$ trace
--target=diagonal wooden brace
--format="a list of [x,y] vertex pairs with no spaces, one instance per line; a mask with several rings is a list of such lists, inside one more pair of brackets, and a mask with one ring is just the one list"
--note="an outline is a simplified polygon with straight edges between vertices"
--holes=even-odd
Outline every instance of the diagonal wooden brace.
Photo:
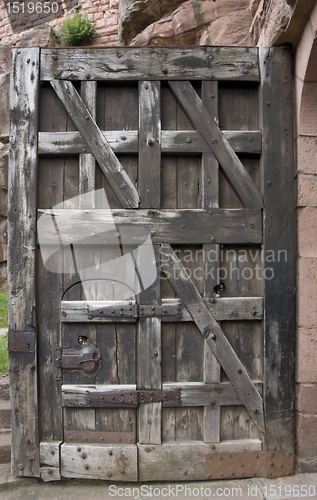
[[99,128],[84,102],[70,81],[51,80],[51,85],[62,102],[64,106],[89,148],[107,179],[118,197],[124,208],[137,208],[139,203],[139,196],[135,187],[114,153],[107,140]]
[[225,372],[236,391],[242,402],[245,406],[261,432],[265,432],[265,428],[263,410],[263,401],[260,395],[245,369],[208,306],[187,274],[185,269],[169,244],[165,244],[161,246],[161,251],[164,256],[164,272],[184,305],[192,317],[197,326]]

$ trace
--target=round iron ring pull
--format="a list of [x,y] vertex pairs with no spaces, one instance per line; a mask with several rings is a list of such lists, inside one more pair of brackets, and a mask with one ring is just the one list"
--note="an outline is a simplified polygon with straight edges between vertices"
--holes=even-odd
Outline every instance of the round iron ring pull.
[[101,368],[101,356],[99,350],[92,344],[86,345],[80,349],[79,354],[80,358],[79,365],[80,363],[80,368],[84,373],[85,376],[90,377],[95,377]]

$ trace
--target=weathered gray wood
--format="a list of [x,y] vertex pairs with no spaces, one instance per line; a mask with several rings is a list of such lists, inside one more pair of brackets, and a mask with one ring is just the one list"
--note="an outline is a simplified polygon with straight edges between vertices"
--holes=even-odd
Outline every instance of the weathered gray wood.
[[[35,282],[36,224],[37,128],[39,84],[39,48],[28,48],[26,49],[14,49],[12,53],[10,97],[11,122],[10,129],[10,159],[8,189],[9,198],[8,229],[8,240],[9,328],[16,331],[34,331],[36,327],[36,295]],[[9,353],[12,414],[12,470],[15,475],[39,477],[38,393],[37,380],[37,343],[35,337],[35,349],[31,353]]]
[[61,79],[74,80],[153,80],[179,79],[196,80],[206,79],[227,80],[258,81],[259,75],[257,52],[256,48],[222,47],[191,47],[155,48],[154,52],[152,48],[125,48],[118,47],[102,49],[41,49],[41,80]]
[[221,443],[211,444],[206,444],[198,442],[190,443],[167,443],[159,446],[149,445],[138,445],[139,467],[139,481],[152,481],[154,477],[159,481],[183,481],[185,476],[187,481],[208,479],[206,465],[206,461],[207,457],[214,454],[239,452],[246,451],[261,451],[262,447],[262,443],[259,439],[247,440],[225,441]]
[[60,449],[61,441],[52,441],[48,442],[40,442],[40,462],[41,466],[46,465],[51,467],[55,467],[59,469],[60,465]]
[[[137,365],[137,385],[138,389],[161,389],[161,318],[140,318],[138,324]],[[161,444],[161,403],[157,402],[139,406],[139,425],[138,442],[144,444]],[[160,280],[158,275],[156,281],[147,289],[141,292],[139,296],[140,303],[153,305],[160,304]],[[149,267],[153,265],[153,261],[145,262],[143,260],[137,265]],[[156,262],[160,259],[159,252],[159,248],[156,244],[154,248]]]
[[61,474],[65,477],[72,477],[109,480],[118,481],[137,481],[138,477],[137,460],[137,447],[134,445],[105,445],[101,446],[93,445],[81,444],[79,452],[78,445],[66,444],[61,445]]
[[[263,319],[263,301],[262,297],[237,297],[233,298],[229,297],[215,299],[204,298],[206,305],[211,308],[213,314],[218,321],[231,320],[259,320]],[[117,308],[121,306],[126,306],[130,301],[124,301],[120,302],[114,301],[102,301],[88,302],[84,300],[82,301],[61,301],[61,322],[82,322],[111,323],[115,320],[109,316],[99,317],[95,317],[89,320],[88,306],[94,309],[105,307]],[[179,321],[192,321],[192,318],[184,306],[182,306]],[[177,299],[162,299],[162,305],[177,305],[182,303]],[[115,318],[116,322],[121,322],[126,323],[134,320],[127,317]],[[162,321],[167,322],[175,322],[174,317],[166,317],[162,316]]]
[[[79,195],[81,195],[95,190],[95,168],[96,168],[94,155],[83,153],[79,157]],[[96,120],[96,109],[97,87],[97,82],[81,82],[81,97],[91,114],[94,120]],[[81,198],[79,198],[79,208],[83,209],[88,208],[95,208],[95,203],[91,199],[89,204]]]
[[41,479],[45,482],[58,481],[61,479],[60,470],[59,468],[49,467],[50,466],[45,466],[40,468],[40,475]]
[[[69,210],[55,209],[54,213],[57,224],[63,228],[63,243],[73,243],[81,238],[83,234],[88,235],[94,227],[94,243],[98,243],[98,234],[107,230],[107,224],[112,221],[117,225],[145,228],[151,233],[152,243],[195,244],[208,244],[213,237],[216,243],[262,243],[262,221],[261,210],[222,210],[214,209],[210,212],[199,210],[171,210],[167,211],[151,210],[126,210],[114,209],[110,211],[100,210],[85,210],[84,214],[78,210]],[[51,214],[38,209],[38,214],[43,214],[38,222],[41,227],[41,236],[50,244],[59,243],[52,233]],[[128,233],[129,242],[140,242],[140,237],[138,231],[134,234]],[[124,232],[121,232],[121,241],[125,241]],[[117,245],[117,238],[114,234],[113,243]],[[99,242],[103,244],[103,234]]]
[[[81,136],[79,132],[38,132],[38,153],[44,155],[71,154],[90,153],[89,147]],[[202,152],[209,153],[210,149],[200,134],[200,133],[194,130],[186,131],[161,130],[161,149],[162,153],[197,153]],[[229,131],[223,130],[222,132],[235,152],[238,153],[246,153],[259,154],[261,151],[261,133],[258,131]],[[102,132],[114,153],[128,153],[132,154],[138,152],[138,131],[129,130],[115,131],[102,131]]]
[[71,82],[52,80],[50,83],[63,103],[65,107],[78,129],[85,141],[89,144],[91,151],[119,199],[124,207],[130,207],[134,208],[138,206],[139,198],[135,188],[110,147],[83,101],[74,87]]
[[[265,209],[264,248],[276,253],[281,249],[286,251],[287,259],[276,259],[276,262],[266,263],[266,267],[272,267],[274,274],[273,279],[264,281],[265,305],[264,336],[264,378],[267,433],[265,437],[266,449],[292,450],[294,445],[294,345],[296,318],[295,296],[296,278],[295,208],[293,162],[293,142],[292,99],[293,95],[291,71],[292,61],[290,51],[286,49],[262,49],[260,51],[260,63],[262,79],[261,88],[261,105],[263,136],[263,143],[268,145],[263,152],[262,162],[264,174],[263,178]],[[276,294],[276,289],[282,289],[282,294]]]
[[[209,244],[211,245],[203,245],[204,252],[209,258],[205,259],[204,284],[204,298],[211,298],[211,301],[214,313],[214,307],[220,304],[220,300],[215,299],[214,287],[219,284],[218,282],[218,278],[220,266],[220,245]],[[212,404],[210,403],[204,407],[204,443],[220,442],[220,404]],[[221,368],[219,363],[207,343],[205,341],[204,348],[204,383],[220,383]],[[217,196],[214,201],[218,202],[219,196],[217,192]],[[234,306],[232,310],[237,310]],[[214,315],[217,320],[217,316],[214,314]]]
[[[209,150],[202,155],[202,199],[203,197],[202,205],[204,209],[219,208],[219,165],[217,159],[208,147]],[[204,81],[202,84],[202,101],[208,111],[215,122],[218,124],[218,82],[208,81]]]
[[161,107],[160,94],[160,82],[154,82],[147,81],[143,82],[139,82],[139,150],[138,179],[141,202],[139,207],[146,208],[160,208],[161,198],[161,150],[160,146],[161,138],[161,124],[160,111]]
[[[167,401],[161,404],[166,408],[181,407],[218,406],[231,406],[241,404],[241,400],[232,386],[230,382],[205,383],[195,382],[176,382],[172,383],[162,383],[162,391],[166,390],[181,389],[181,401]],[[95,392],[105,394],[110,392],[120,394],[121,391],[135,391],[135,385],[91,385],[77,385],[66,384],[62,386],[63,400],[63,407],[73,408],[93,406],[88,400],[87,389],[92,394]],[[159,403],[140,404],[140,408],[149,408],[149,415],[152,416],[151,408]],[[262,382],[254,382],[258,391],[262,393]],[[52,450],[48,444],[46,449]],[[151,443],[155,445],[161,443]],[[145,438],[148,439],[148,434]]]
[[251,178],[228,142],[221,132],[217,124],[210,114],[195,90],[189,82],[176,82],[169,81],[169,86],[191,121],[199,131],[204,139],[219,162],[230,182],[247,207],[252,208],[263,208],[263,203],[262,197]]
[[257,425],[260,431],[264,432],[263,403],[262,399],[241,362],[229,343],[218,323],[187,274],[185,270],[170,245],[164,245],[164,255],[170,257],[166,263],[166,270],[169,274],[168,278],[172,285],[184,304],[215,355],[238,394],[242,402],[246,407]]

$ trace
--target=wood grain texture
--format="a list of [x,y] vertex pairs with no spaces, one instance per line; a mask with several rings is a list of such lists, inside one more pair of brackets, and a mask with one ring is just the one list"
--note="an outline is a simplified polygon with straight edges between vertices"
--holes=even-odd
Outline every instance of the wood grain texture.
[[90,445],[84,444],[79,446],[64,443],[61,447],[61,474],[65,477],[73,477],[91,479],[100,479],[118,481],[137,481],[138,477],[137,464],[137,447],[134,445],[118,445],[106,446]]
[[151,481],[154,477],[162,481],[183,481],[185,476],[188,481],[208,479],[206,461],[208,456],[223,453],[228,453],[250,451],[261,451],[262,447],[261,441],[257,439],[251,440],[233,441],[225,441],[221,443],[211,444],[205,444],[200,442],[188,443],[166,443],[160,446],[148,445],[138,445],[139,461],[139,481]]
[[173,93],[192,123],[197,128],[219,162],[227,177],[237,193],[246,206],[250,208],[263,208],[263,201],[260,193],[239,159],[222,133],[214,119],[213,119],[197,93],[189,82],[175,82],[169,81],[169,85]]
[[[38,132],[38,152],[42,155],[75,154],[86,153],[90,153],[89,145],[85,142],[80,133],[76,132]],[[161,149],[161,153],[197,153],[202,152],[209,153],[210,149],[200,134],[200,133],[194,130],[181,130],[177,131],[169,130],[162,130],[160,135]],[[222,132],[235,152],[240,153],[260,154],[261,150],[261,133],[258,131],[230,131],[222,130]],[[135,154],[139,150],[137,130],[123,130],[103,131],[102,132],[114,153]]]
[[[79,157],[79,195],[81,195],[95,190],[95,157],[91,154],[81,153]],[[96,119],[96,114],[97,82],[81,82],[81,97],[91,114],[94,120]],[[83,198],[79,198],[79,208],[83,209],[86,208],[95,208],[95,204],[90,202],[88,205]]]
[[63,103],[85,141],[90,145],[91,151],[119,199],[124,207],[137,207],[139,202],[139,197],[137,191],[104,137],[88,109],[74,87],[71,82],[52,80],[50,83]]
[[[153,244],[169,243],[178,244],[209,244],[212,237],[215,243],[257,244],[262,242],[262,215],[260,210],[232,210],[214,209],[209,212],[197,209],[189,210],[130,210],[115,209],[111,210],[85,210],[84,214],[79,210],[73,209],[54,209],[54,215],[58,226],[63,228],[63,244],[74,242],[81,239],[82,235],[94,234],[94,242],[102,244],[104,240],[102,233],[108,229],[109,223],[129,227],[145,229],[150,233]],[[51,213],[39,209],[37,214],[42,214],[40,221],[42,238],[51,244],[59,244],[52,232]],[[140,232],[136,230],[133,234],[128,230],[127,235],[129,243],[140,243]],[[125,243],[125,235],[124,230],[121,234],[121,241]],[[113,244],[117,244],[117,237],[114,233]],[[111,245],[111,241],[109,236],[107,245]],[[97,240],[100,232],[100,241]]]
[[61,79],[72,80],[135,80],[184,79],[199,80],[204,79],[252,81],[258,81],[259,77],[257,48],[221,47],[187,47],[139,48],[127,48],[117,47],[102,49],[41,49],[41,80]]
[[260,431],[264,432],[263,403],[262,399],[237,355],[231,346],[215,318],[210,310],[207,306],[196,288],[188,276],[184,268],[170,246],[164,244],[164,254],[170,258],[166,263],[169,280],[184,304],[218,360],[243,403],[256,423]]
[[[37,128],[39,85],[39,60],[40,52],[38,48],[14,49],[12,54],[10,98],[11,123],[10,128],[10,159],[8,189],[9,203],[8,224],[8,238],[9,328],[16,331],[33,331],[36,327],[36,299],[35,276],[36,242],[36,224]],[[33,353],[9,353],[11,390],[12,418],[12,470],[15,475],[39,477],[38,393],[37,378],[37,342]]]
[[[203,190],[202,199],[203,197],[202,204],[203,208],[207,209],[214,208],[219,208],[219,164],[215,155],[211,152],[209,147],[209,151],[203,153],[202,158],[202,192]],[[202,101],[211,116],[216,123],[218,123],[218,82],[210,81],[204,81],[202,84]]]
[[141,200],[140,207],[145,208],[160,208],[161,202],[161,149],[160,145],[161,139],[161,117],[160,82],[154,82],[146,81],[144,82],[139,82],[139,131],[138,180]]
[[[278,259],[267,266],[273,268],[274,279],[264,281],[265,305],[264,342],[265,356],[264,375],[266,418],[267,431],[265,439],[267,449],[292,450],[294,445],[294,344],[296,319],[295,308],[296,267],[295,262],[295,209],[293,157],[293,144],[291,54],[287,49],[264,49],[260,50],[261,81],[262,101],[261,107],[262,113],[263,141],[266,146],[262,157],[264,177],[263,179],[265,207],[264,248],[271,250],[277,254],[278,250],[286,250],[288,259]],[[281,293],[275,294],[279,288]]]

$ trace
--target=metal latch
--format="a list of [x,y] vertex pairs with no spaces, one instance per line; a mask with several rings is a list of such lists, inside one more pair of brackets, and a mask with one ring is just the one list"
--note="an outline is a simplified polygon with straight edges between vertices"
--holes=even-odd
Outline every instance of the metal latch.
[[88,308],[88,319],[93,320],[93,318],[107,317],[107,318],[111,317],[115,319],[126,318],[133,320],[144,317],[161,317],[164,321],[164,317],[169,317],[170,320],[177,321],[181,319],[182,304],[150,305],[138,305],[130,303],[120,305],[116,307],[109,305],[100,308]]
[[156,402],[174,401],[181,402],[181,389],[173,389],[171,390],[144,390],[124,391],[94,392],[86,391],[88,406],[97,407],[135,407],[140,404]]
[[27,353],[35,351],[35,330],[29,331],[17,331],[10,329],[8,336],[8,352],[14,352]]
[[55,349],[55,380],[61,380],[62,370],[81,370],[85,376],[89,378],[94,378],[101,369],[101,355],[99,350],[92,343],[84,346],[79,350],[72,349],[64,350],[59,347]]

